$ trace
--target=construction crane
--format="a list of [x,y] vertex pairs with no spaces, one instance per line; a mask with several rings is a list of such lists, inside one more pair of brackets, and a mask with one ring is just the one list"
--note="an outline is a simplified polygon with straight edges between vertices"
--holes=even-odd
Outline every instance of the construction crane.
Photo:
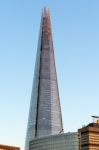
[[96,119],[98,124],[99,120],[99,116],[93,116],[95,115],[91,116],[93,120],[93,122],[96,122]]

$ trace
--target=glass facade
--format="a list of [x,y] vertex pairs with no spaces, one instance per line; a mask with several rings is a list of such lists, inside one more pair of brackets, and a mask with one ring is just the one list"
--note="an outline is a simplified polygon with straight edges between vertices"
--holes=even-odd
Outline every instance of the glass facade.
[[25,150],[28,150],[29,148],[29,142],[34,139],[40,137],[44,137],[50,135],[58,134],[63,131],[63,127],[62,120],[60,102],[58,88],[57,78],[56,71],[54,53],[52,36],[50,19],[50,15],[49,10],[45,9],[43,10],[41,22],[39,39],[38,44],[37,56],[36,60],[34,78],[32,92],[31,99],[29,115],[27,130],[25,146]]
[[31,141],[29,145],[29,150],[79,150],[78,143],[78,133],[65,133],[63,134],[53,135],[41,138],[37,138]]

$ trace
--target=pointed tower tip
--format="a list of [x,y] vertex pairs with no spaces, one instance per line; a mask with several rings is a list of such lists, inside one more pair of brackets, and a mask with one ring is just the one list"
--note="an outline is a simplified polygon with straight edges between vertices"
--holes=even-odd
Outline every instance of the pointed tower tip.
[[49,8],[45,6],[42,11],[43,18],[44,17],[51,15],[50,14],[50,9]]

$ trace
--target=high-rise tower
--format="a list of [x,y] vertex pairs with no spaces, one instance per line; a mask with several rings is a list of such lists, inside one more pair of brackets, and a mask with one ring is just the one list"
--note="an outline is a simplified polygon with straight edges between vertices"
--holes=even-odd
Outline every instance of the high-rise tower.
[[31,99],[29,115],[27,130],[26,141],[25,146],[25,150],[28,150],[29,145],[29,141],[30,141],[37,137],[43,137],[48,135],[52,135],[61,133],[63,130],[62,118],[61,113],[60,101],[59,96],[57,79],[55,63],[54,53],[52,36],[51,27],[50,17],[50,13],[48,9],[45,8],[42,13],[41,24],[40,29],[40,33],[39,37],[37,55],[35,69],[33,85]]

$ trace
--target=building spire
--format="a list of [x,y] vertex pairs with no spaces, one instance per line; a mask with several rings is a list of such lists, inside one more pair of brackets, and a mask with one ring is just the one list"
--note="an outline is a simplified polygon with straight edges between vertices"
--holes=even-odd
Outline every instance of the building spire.
[[43,17],[45,17],[50,16],[50,12],[49,8],[45,7],[44,6],[42,13],[43,11]]

